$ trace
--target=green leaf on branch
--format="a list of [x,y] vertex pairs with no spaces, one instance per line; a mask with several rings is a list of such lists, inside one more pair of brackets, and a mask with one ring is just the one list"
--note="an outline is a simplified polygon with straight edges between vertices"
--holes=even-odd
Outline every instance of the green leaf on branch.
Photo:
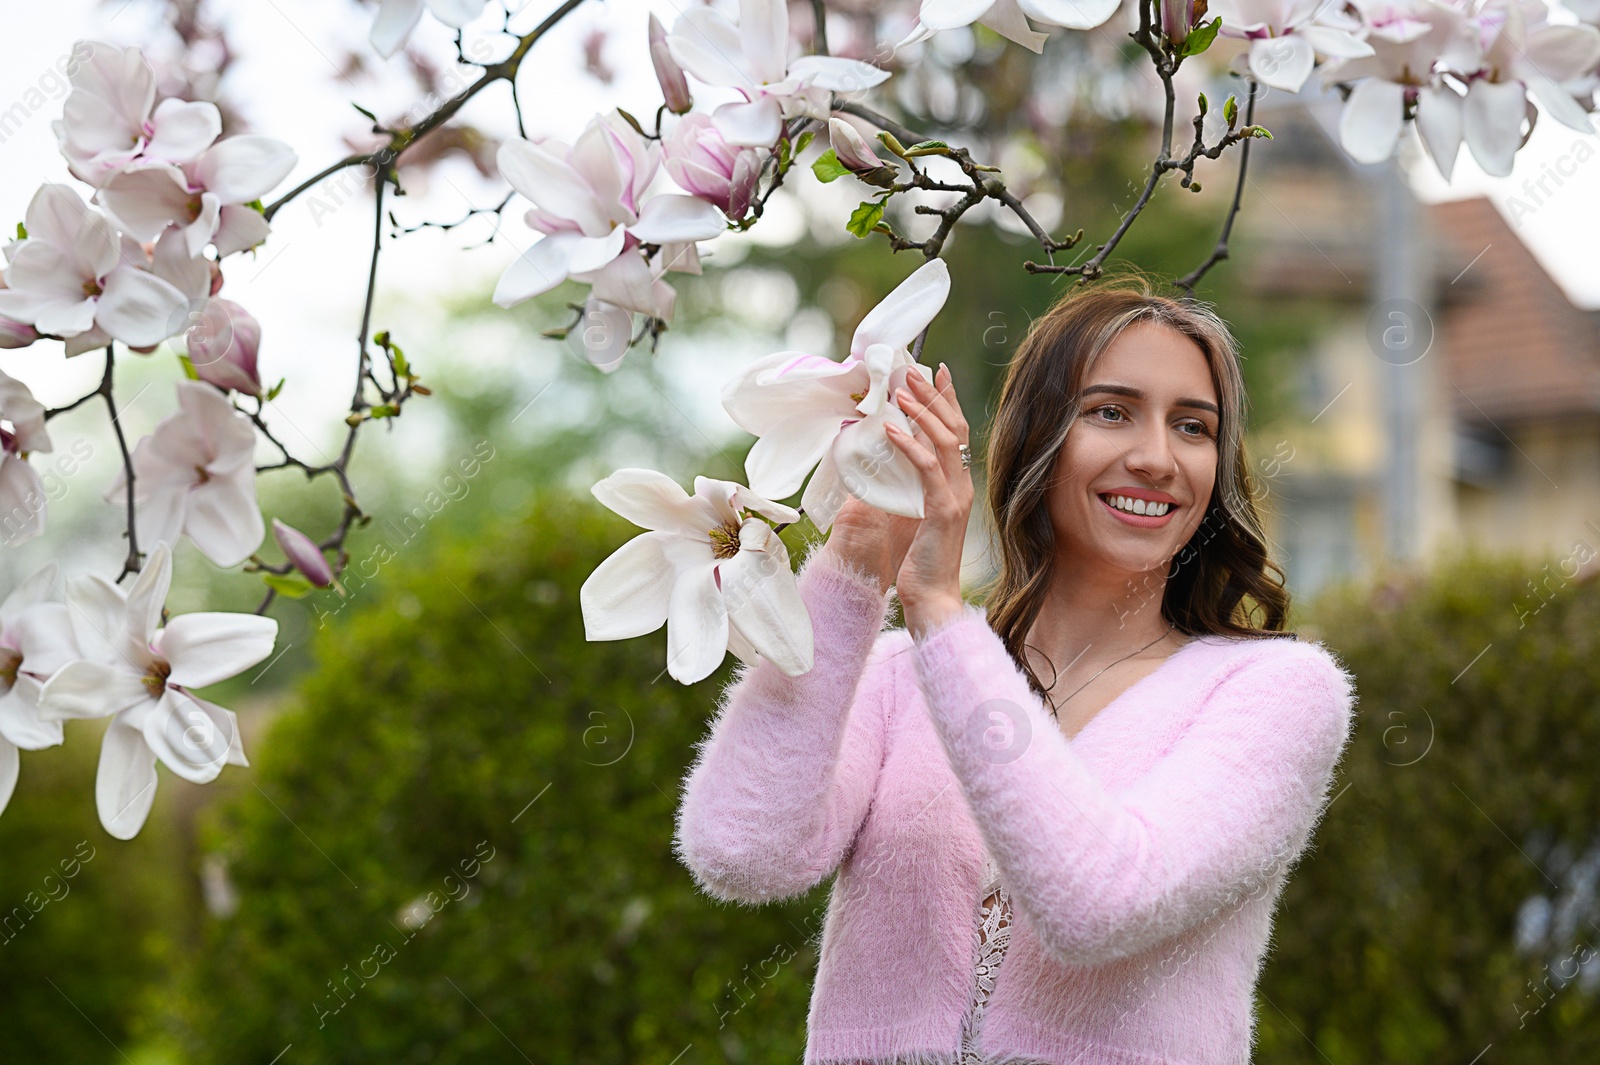
[[190,380],[199,380],[199,375],[191,360],[186,355],[180,354],[177,356],[183,372],[186,378]]
[[636,118],[630,113],[624,109],[618,107],[616,111],[642,136],[648,136]]
[[812,164],[813,171],[820,182],[827,183],[833,181],[851,172],[838,159],[834,149],[830,147],[821,154]]
[[19,221],[17,225],[17,240],[25,240],[29,238],[24,223]]
[[804,151],[814,138],[814,131],[808,130],[800,135],[794,143],[793,152],[794,156],[797,156]]
[[895,136],[886,129],[877,134],[879,141],[892,153],[902,158],[906,158],[907,150]]
[[865,238],[877,225],[883,216],[885,208],[885,200],[862,202],[852,214],[846,229],[859,238]]
[[263,580],[266,585],[279,594],[290,598],[299,599],[304,597],[314,590],[314,586],[304,577],[263,573]]
[[1230,129],[1234,126],[1237,116],[1237,100],[1235,96],[1230,94],[1223,106],[1223,116]]
[[380,404],[370,408],[369,412],[369,416],[374,419],[392,417],[399,413],[399,408],[392,404]]
[[269,402],[275,399],[282,391],[286,383],[286,377],[282,377],[267,393],[265,399]]
[[1272,139],[1272,135],[1269,130],[1265,127],[1257,125],[1252,127],[1252,135],[1256,137],[1263,137],[1267,139]]
[[947,143],[939,140],[926,140],[918,143],[906,149],[904,154],[906,158],[928,155],[949,155],[949,147]]
[[368,118],[377,126],[379,120],[375,113],[367,109],[356,103],[352,102],[352,106],[360,113]]
[[1185,57],[1199,54],[1205,52],[1214,41],[1221,26],[1221,19],[1217,18],[1208,23],[1204,23],[1191,30],[1180,50],[1179,55]]
[[1198,97],[1198,110],[1200,115],[1203,116],[1207,113],[1209,104],[1207,98],[1204,93],[1200,93]]

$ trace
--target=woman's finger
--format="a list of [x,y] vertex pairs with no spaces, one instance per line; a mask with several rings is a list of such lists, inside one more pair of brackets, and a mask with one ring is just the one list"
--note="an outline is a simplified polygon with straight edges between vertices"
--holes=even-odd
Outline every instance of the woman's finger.
[[[959,448],[963,441],[921,401],[909,395],[903,388],[896,395],[901,407],[923,431],[933,444],[947,480],[953,484],[958,482],[965,470],[961,458]],[[925,390],[931,392],[933,386],[927,386]]]
[[908,458],[917,469],[922,479],[925,495],[948,489],[944,464],[937,455],[922,442],[892,423],[885,426],[887,436]]
[[916,398],[923,402],[944,425],[948,427],[958,442],[967,442],[969,438],[968,427],[955,396],[953,382],[947,366],[942,364],[931,383],[918,372],[907,373],[907,383]]

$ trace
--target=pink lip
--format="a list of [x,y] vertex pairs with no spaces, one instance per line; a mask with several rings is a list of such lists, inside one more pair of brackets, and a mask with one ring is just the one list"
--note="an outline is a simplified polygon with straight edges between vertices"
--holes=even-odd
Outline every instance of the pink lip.
[[1170,506],[1166,514],[1159,516],[1139,515],[1127,513],[1112,506],[1103,498],[1097,494],[1096,498],[1103,508],[1120,521],[1126,524],[1141,528],[1151,529],[1163,527],[1171,521],[1178,507],[1176,504]]

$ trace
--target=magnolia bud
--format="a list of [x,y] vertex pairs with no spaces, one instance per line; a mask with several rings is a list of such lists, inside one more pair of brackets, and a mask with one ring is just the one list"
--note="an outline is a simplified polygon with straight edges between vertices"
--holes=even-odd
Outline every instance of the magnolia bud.
[[1174,44],[1181,45],[1187,38],[1197,20],[1204,15],[1205,0],[1162,0],[1161,10],[1162,30],[1166,37]]
[[878,157],[867,142],[851,124],[839,118],[829,118],[830,143],[841,165],[852,171],[869,171],[885,166],[884,161]]
[[256,367],[261,334],[259,323],[242,307],[226,299],[213,298],[208,300],[185,335],[188,357],[201,379],[218,387],[258,396],[263,387]]
[[672,56],[667,41],[667,31],[653,12],[649,18],[649,49],[658,82],[662,90],[667,108],[677,114],[683,114],[691,110],[692,102],[687,81],[683,70]]
[[331,586],[334,581],[333,573],[320,548],[308,536],[275,518],[272,522],[274,537],[290,563],[315,587],[324,588]]
[[19,348],[28,346],[39,338],[39,334],[33,326],[2,316],[0,316],[0,348]]

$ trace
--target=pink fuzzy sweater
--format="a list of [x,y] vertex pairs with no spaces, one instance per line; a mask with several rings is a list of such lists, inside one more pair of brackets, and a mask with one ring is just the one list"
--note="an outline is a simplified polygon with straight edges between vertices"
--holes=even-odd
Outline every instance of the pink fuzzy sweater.
[[1354,681],[1326,648],[1294,639],[1197,637],[1099,713],[1069,742],[975,606],[914,641],[904,629],[882,631],[889,600],[866,575],[816,550],[799,572],[800,591],[814,622],[815,667],[792,679],[768,662],[739,667],[684,786],[674,847],[703,890],[717,899],[757,905],[802,895],[834,872],[810,1009],[804,1062],[953,1063],[974,980],[973,946],[987,847],[1014,902],[1012,940],[984,1015],[979,1046],[987,1060],[1114,1065],[1246,1065],[1255,1044],[1254,989],[1268,946],[1273,910],[1289,869],[1308,844],[1353,725]]

